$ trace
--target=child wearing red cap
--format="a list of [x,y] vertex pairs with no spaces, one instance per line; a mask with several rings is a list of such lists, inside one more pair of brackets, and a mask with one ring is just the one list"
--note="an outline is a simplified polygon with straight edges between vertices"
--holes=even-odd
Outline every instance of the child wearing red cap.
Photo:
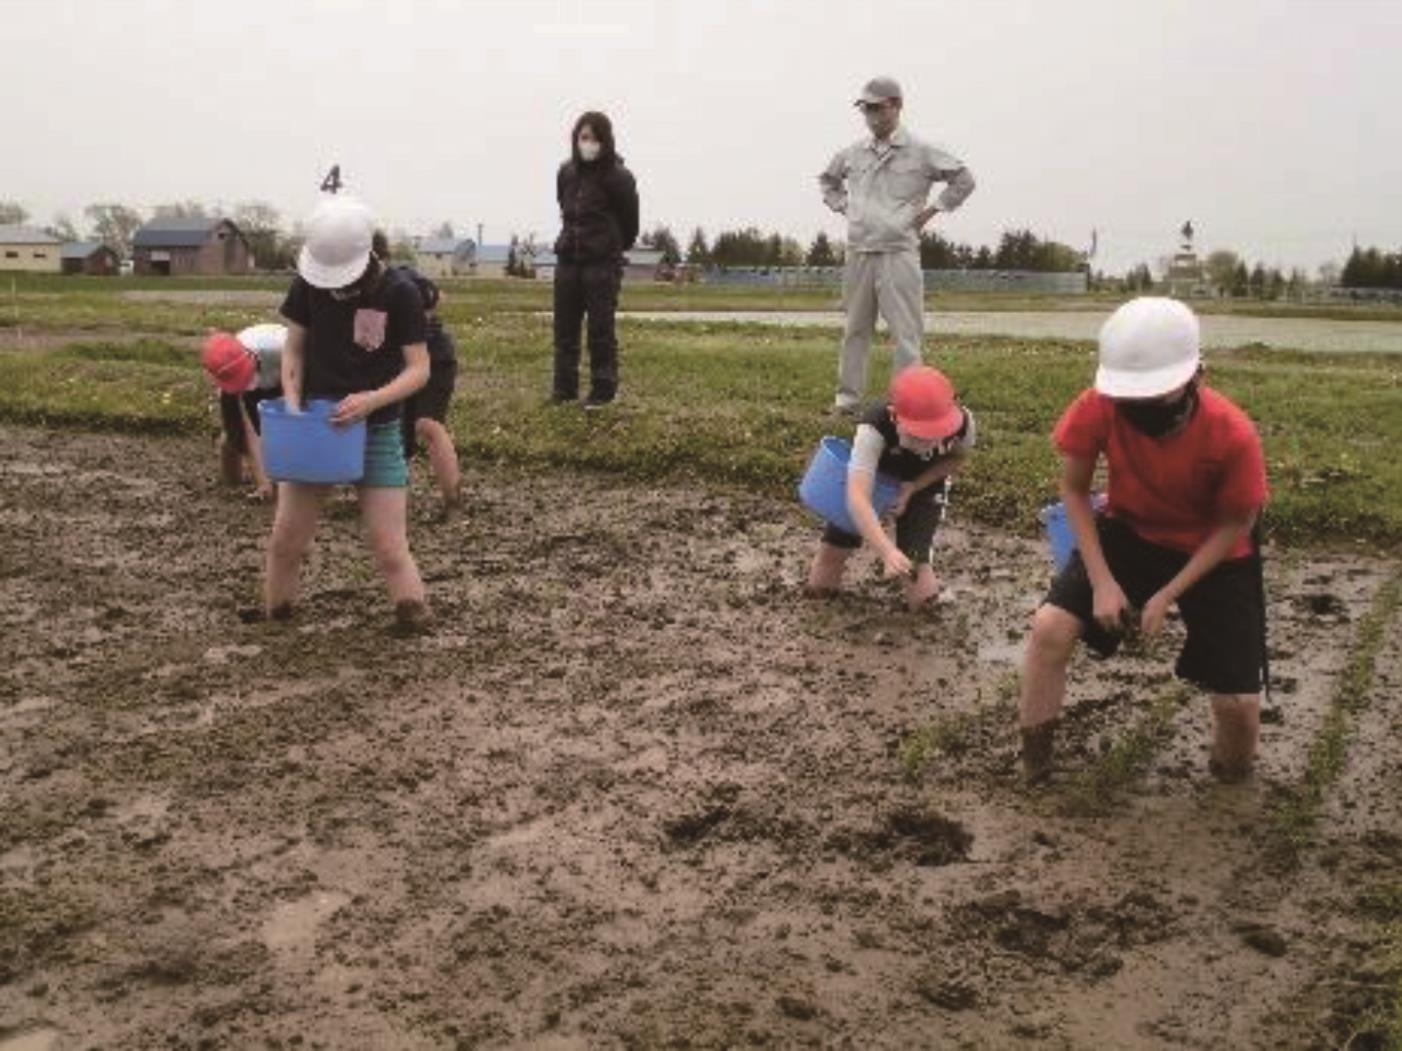
[[245,461],[256,488],[253,495],[260,499],[269,499],[275,490],[264,469],[261,449],[258,404],[264,400],[281,397],[281,358],[287,335],[286,326],[276,324],[259,324],[243,329],[235,335],[225,332],[214,332],[209,335],[202,350],[202,364],[220,391],[220,412],[223,431],[219,446],[222,479],[229,485],[238,485],[243,481]]
[[[829,593],[839,588],[847,561],[864,540],[873,546],[883,561],[886,577],[906,579],[906,604],[913,612],[936,595],[939,587],[931,562],[933,537],[943,516],[945,484],[963,465],[977,438],[973,414],[959,404],[952,384],[940,371],[923,365],[903,369],[892,381],[888,398],[865,411],[857,425],[847,477],[847,509],[860,534],[827,525],[810,569],[808,588],[813,593]],[[895,519],[895,541],[887,535],[874,509],[872,495],[878,473],[903,483],[892,513]]]

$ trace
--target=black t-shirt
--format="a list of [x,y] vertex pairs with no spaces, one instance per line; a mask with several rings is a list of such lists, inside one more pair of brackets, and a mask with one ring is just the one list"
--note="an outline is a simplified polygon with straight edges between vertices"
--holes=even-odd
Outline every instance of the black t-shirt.
[[410,266],[396,263],[389,268],[396,273],[412,281],[419,290],[427,319],[426,340],[430,363],[440,365],[456,362],[456,349],[452,337],[443,327],[440,319],[435,311],[440,298],[439,289],[433,281]]
[[859,419],[859,425],[872,426],[881,436],[885,445],[877,466],[878,473],[903,481],[912,481],[935,464],[966,453],[972,448],[975,438],[975,429],[972,413],[963,408],[964,422],[954,436],[956,440],[944,454],[934,451],[925,457],[901,445],[897,425],[889,404],[883,402],[872,405]]
[[431,364],[439,365],[456,362],[456,348],[452,337],[443,326],[440,319],[436,316],[428,316],[427,321],[427,349]]
[[[393,381],[405,367],[403,347],[426,342],[426,321],[420,293],[412,281],[391,269],[384,272],[373,287],[352,299],[340,301],[327,290],[315,288],[299,277],[294,278],[281,309],[282,316],[307,330],[303,369],[303,397],[338,400],[350,394],[377,389]],[[398,403],[379,409],[368,418],[371,425],[391,421],[401,413]]]

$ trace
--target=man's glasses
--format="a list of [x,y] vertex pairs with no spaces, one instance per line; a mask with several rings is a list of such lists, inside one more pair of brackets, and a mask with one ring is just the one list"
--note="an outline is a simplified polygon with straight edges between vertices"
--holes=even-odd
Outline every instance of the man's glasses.
[[873,103],[864,103],[860,103],[860,108],[863,113],[869,115],[883,113],[890,105],[888,102]]

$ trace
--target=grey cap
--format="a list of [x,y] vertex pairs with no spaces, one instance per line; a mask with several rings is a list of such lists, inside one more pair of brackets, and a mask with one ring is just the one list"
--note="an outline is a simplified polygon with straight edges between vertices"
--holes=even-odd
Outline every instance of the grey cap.
[[894,78],[886,76],[880,76],[870,80],[864,85],[861,94],[854,104],[859,106],[865,104],[882,102],[891,99],[901,100],[903,97],[900,85]]

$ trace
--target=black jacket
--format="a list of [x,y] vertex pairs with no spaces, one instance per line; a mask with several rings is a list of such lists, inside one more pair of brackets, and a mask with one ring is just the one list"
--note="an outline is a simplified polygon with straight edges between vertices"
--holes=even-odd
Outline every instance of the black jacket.
[[562,230],[555,244],[556,255],[563,262],[619,262],[623,253],[634,246],[639,229],[639,201],[634,178],[620,160],[587,164],[572,159],[561,165],[557,177],[557,200],[561,209]]

